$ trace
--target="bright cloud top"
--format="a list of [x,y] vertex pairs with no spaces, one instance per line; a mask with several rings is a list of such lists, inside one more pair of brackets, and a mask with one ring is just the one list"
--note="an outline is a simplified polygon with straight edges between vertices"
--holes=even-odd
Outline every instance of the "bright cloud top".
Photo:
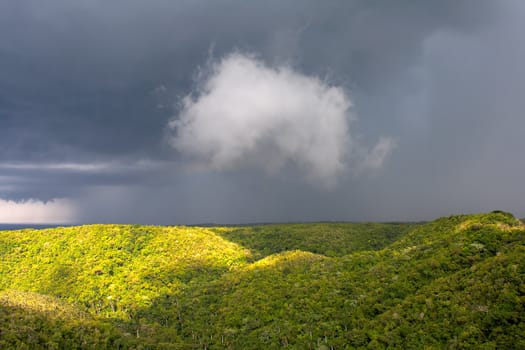
[[74,221],[76,212],[74,207],[70,200],[62,199],[55,199],[45,202],[33,199],[18,202],[9,200],[0,199],[0,223],[25,223],[29,224],[64,223],[69,223]]
[[338,176],[345,168],[354,146],[349,127],[351,116],[349,112],[352,102],[341,87],[331,86],[317,77],[305,76],[286,66],[272,68],[250,55],[234,53],[211,65],[209,73],[201,77],[197,93],[184,97],[179,118],[170,123],[170,127],[177,130],[172,143],[176,149],[209,167],[217,169],[231,169],[247,166],[259,168],[272,173],[290,164],[302,171],[307,179],[328,186],[335,184]]

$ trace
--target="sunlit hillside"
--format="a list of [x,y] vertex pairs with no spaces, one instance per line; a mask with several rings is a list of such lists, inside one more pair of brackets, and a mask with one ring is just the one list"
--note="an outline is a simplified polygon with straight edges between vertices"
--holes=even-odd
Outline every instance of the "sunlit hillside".
[[502,211],[488,214],[452,216],[424,224],[333,223],[270,225],[243,227],[171,227],[128,225],[94,225],[37,230],[0,231],[0,349],[288,349],[420,348],[486,349],[525,348],[525,229],[522,222]]

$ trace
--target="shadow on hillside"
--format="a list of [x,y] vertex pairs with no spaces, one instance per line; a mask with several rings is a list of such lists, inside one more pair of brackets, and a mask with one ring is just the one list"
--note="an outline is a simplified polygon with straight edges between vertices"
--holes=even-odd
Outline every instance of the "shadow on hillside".
[[[320,306],[329,306],[333,282],[339,277],[334,273],[324,273],[333,270],[332,259],[308,252],[292,251],[266,257],[254,263],[223,274],[214,279],[192,279],[181,294],[164,294],[153,300],[150,306],[138,309],[133,318],[127,325],[130,333],[136,334],[142,339],[155,339],[165,344],[185,344],[187,349],[228,348],[265,348],[265,343],[271,348],[285,345],[288,337],[293,334],[286,324],[295,319],[300,324],[307,323],[313,328],[317,322],[314,318],[321,315],[326,318],[335,311],[330,305],[330,311],[324,310]],[[310,297],[323,299],[322,304],[310,305],[308,300]],[[250,346],[248,338],[254,336],[254,331],[258,340]],[[304,301],[293,306],[286,302],[295,299]],[[278,315],[286,309],[287,315]],[[317,342],[317,338],[311,341],[312,346]],[[281,326],[283,334],[276,331]]]
[[300,250],[332,257],[344,256],[358,251],[369,250],[378,250],[384,248],[395,241],[417,225],[412,223],[310,223],[308,224],[277,224],[256,226],[234,227],[229,230],[211,230],[221,237],[251,250],[255,260],[277,253],[294,250]]

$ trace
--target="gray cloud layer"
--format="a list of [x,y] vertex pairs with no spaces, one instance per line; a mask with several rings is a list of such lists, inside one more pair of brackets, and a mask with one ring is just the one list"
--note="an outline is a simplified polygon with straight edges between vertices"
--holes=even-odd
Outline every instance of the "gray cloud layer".
[[[327,3],[314,1],[272,1],[253,3],[237,1],[101,1],[5,1],[0,4],[0,165],[0,199],[7,200],[68,198],[78,207],[78,221],[203,222],[207,221],[228,222],[337,219],[425,219],[444,214],[502,208],[524,216],[522,181],[525,171],[523,131],[525,127],[523,90],[525,81],[524,5],[519,0],[487,1],[339,1]],[[357,121],[351,124],[352,140],[369,151],[362,164],[377,165],[388,147],[388,137],[395,137],[397,147],[386,164],[377,173],[350,172],[340,177],[335,191],[325,191],[296,180],[297,172],[285,165],[277,177],[268,177],[249,167],[226,172],[221,170],[199,171],[186,169],[180,153],[172,149],[166,125],[174,115],[183,115],[179,101],[194,89],[197,67],[205,65],[212,47],[215,57],[223,57],[236,50],[256,53],[271,67],[291,66],[300,75],[325,78],[351,97]],[[48,167],[49,164],[84,164],[84,168]],[[112,170],[90,168],[90,164],[112,164]]]

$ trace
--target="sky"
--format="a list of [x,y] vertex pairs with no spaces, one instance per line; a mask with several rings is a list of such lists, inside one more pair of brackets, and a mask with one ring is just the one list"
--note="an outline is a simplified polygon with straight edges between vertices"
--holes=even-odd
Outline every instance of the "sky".
[[397,0],[285,1],[190,0],[8,0],[0,2],[0,223],[66,223],[221,224],[310,221],[420,221],[453,214],[503,210],[525,217],[525,136],[525,2],[518,0],[447,0],[423,1]]

